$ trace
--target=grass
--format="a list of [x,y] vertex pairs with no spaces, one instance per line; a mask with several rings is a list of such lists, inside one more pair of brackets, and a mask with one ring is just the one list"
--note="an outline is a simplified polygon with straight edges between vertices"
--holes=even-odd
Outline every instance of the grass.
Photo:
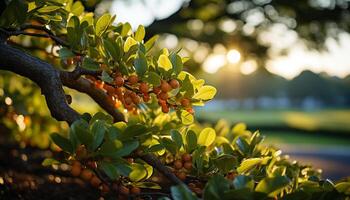
[[242,122],[246,123],[249,126],[253,126],[257,127],[262,126],[282,126],[301,129],[313,131],[321,130],[334,131],[345,131],[350,133],[350,109],[337,110],[332,110],[303,111],[299,110],[260,110],[244,111],[240,110],[234,111],[212,111],[208,112],[203,110],[197,113],[198,118],[209,121],[214,122],[222,118],[227,120],[233,123]]

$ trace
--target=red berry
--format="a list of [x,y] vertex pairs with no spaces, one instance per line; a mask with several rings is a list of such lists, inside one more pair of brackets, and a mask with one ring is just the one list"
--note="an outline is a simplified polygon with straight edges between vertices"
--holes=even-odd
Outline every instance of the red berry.
[[144,94],[143,99],[144,102],[146,102],[150,101],[150,95],[148,94]]
[[138,77],[136,75],[132,75],[130,76],[129,76],[128,80],[131,85],[133,85],[137,83],[138,81]]
[[184,164],[184,168],[188,170],[192,169],[192,162],[185,162]]
[[132,97],[132,100],[134,104],[139,104],[141,101],[140,97],[136,95],[137,96]]
[[188,107],[190,104],[190,100],[186,98],[185,98],[181,100],[181,105],[184,107]]
[[145,94],[148,93],[149,88],[147,84],[143,82],[141,83],[140,84],[139,88],[140,92],[141,92]]
[[175,89],[179,87],[180,86],[179,82],[175,79],[172,79],[169,83],[172,88]]
[[124,80],[121,76],[117,76],[114,81],[115,85],[119,87],[123,86],[124,84]]
[[176,169],[180,169],[184,166],[183,165],[181,160],[175,160],[174,163],[174,168]]
[[166,81],[162,81],[161,86],[161,90],[166,93],[167,92],[169,92],[172,88],[171,87]]
[[163,105],[165,106],[162,106],[162,112],[164,113],[168,113],[170,110],[168,106],[167,105]]
[[182,161],[187,162],[191,161],[192,159],[191,155],[188,153],[186,153],[182,155]]
[[154,94],[159,94],[161,91],[160,87],[153,87],[153,90]]
[[159,95],[159,99],[166,101],[168,98],[168,94],[165,92],[161,92]]

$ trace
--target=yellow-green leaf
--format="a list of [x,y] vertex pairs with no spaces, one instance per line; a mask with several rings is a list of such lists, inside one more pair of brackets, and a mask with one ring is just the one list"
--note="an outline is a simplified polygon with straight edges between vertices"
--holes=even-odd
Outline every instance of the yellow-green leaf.
[[193,115],[185,110],[184,109],[181,113],[181,120],[184,125],[189,125],[193,123],[194,119]]
[[111,15],[106,13],[106,14],[103,15],[97,20],[96,25],[96,34],[97,36],[101,36],[107,28],[108,27],[110,23]]
[[142,165],[137,163],[133,163],[131,167],[132,169],[132,170],[129,175],[130,180],[134,182],[136,182],[140,181],[146,177],[148,173],[147,169]]
[[216,136],[215,130],[212,128],[206,128],[202,130],[199,135],[198,140],[198,144],[206,146],[210,146],[215,140]]
[[128,52],[131,47],[137,44],[137,41],[131,37],[128,37],[125,42],[124,45],[124,52]]
[[205,86],[204,86],[198,89],[198,91],[193,97],[194,99],[203,100],[208,100],[212,99],[215,95],[217,91],[213,86],[209,86],[207,85]]
[[167,56],[163,54],[159,56],[158,61],[158,63],[157,61],[159,67],[163,68],[165,71],[169,71],[172,67],[172,64],[168,57],[169,56]]
[[139,25],[137,31],[135,33],[135,37],[134,37],[136,41],[137,41],[141,42],[144,38],[145,34],[145,28],[141,25]]

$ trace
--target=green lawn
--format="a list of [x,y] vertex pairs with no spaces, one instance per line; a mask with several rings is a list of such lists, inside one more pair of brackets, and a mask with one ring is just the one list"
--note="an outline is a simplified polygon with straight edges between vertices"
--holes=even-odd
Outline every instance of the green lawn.
[[269,111],[265,110],[247,111],[237,110],[239,111],[218,111],[212,112],[200,111],[196,113],[199,119],[207,120],[213,122],[217,121],[217,120],[222,118],[227,120],[233,123],[242,122],[246,123],[249,126],[284,126],[288,127],[314,131],[320,130],[339,131],[346,131],[350,133],[350,109],[345,109],[343,110],[327,110],[311,111],[289,110],[275,110]]

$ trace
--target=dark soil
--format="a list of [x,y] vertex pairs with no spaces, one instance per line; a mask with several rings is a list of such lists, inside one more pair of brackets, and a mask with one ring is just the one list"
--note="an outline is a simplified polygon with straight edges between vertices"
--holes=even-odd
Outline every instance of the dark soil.
[[[37,200],[44,199],[56,200],[65,199],[77,200],[90,199],[100,199],[100,191],[92,187],[78,178],[72,177],[68,171],[68,166],[63,164],[56,169],[49,167],[43,167],[41,164],[45,157],[52,156],[52,152],[47,150],[43,150],[36,148],[26,148],[24,149],[13,143],[11,144],[5,143],[3,137],[0,141],[0,199],[12,200],[13,199],[33,199]],[[0,134],[0,138],[5,136]]]

